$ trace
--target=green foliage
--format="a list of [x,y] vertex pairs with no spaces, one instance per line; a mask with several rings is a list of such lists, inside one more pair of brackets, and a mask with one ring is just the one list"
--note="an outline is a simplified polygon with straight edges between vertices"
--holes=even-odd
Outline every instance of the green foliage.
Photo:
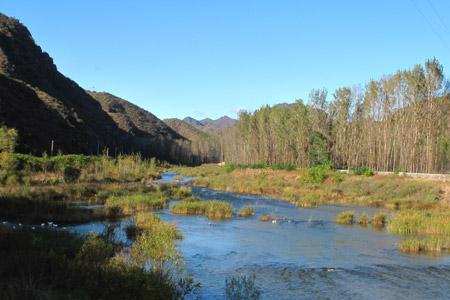
[[362,175],[370,177],[371,176],[375,175],[375,171],[373,169],[366,166],[361,166],[363,167],[357,167],[352,169],[352,174],[357,175]]
[[163,269],[165,264],[168,263],[180,264],[182,262],[182,258],[176,247],[176,240],[180,235],[173,227],[159,220],[159,218],[151,217],[143,217],[141,214],[138,218],[146,218],[137,222],[136,226],[141,230],[136,240],[131,249],[132,259],[140,265],[150,264],[155,271],[161,272]]
[[305,169],[301,177],[302,182],[306,184],[319,184],[323,183],[328,176],[329,171],[331,170],[331,166],[327,164],[328,165],[321,165]]
[[14,151],[17,141],[18,134],[16,130],[12,129],[8,129],[5,127],[0,127],[0,184],[4,184],[11,185],[17,184],[20,180],[20,175],[16,170],[17,165],[17,161],[14,155]]
[[312,167],[326,165],[330,165],[330,156],[328,148],[328,142],[326,138],[320,133],[315,131],[311,134],[310,141],[310,145],[309,156],[310,166]]
[[255,282],[255,276],[235,275],[237,276],[230,276],[226,278],[225,284],[226,300],[256,300],[260,299],[261,293],[260,289],[257,286]]
[[354,223],[355,217],[355,213],[352,211],[345,211],[343,212],[342,212],[336,217],[335,222],[339,224],[341,224],[350,225]]
[[135,263],[121,254],[123,248],[111,241],[109,234],[99,235],[91,234],[84,238],[68,232],[42,229],[22,229],[12,230],[0,225],[0,271],[0,299],[153,299],[157,300],[180,299],[193,288],[189,280],[183,279],[187,284],[181,285],[174,278],[153,270],[147,269],[145,265]]

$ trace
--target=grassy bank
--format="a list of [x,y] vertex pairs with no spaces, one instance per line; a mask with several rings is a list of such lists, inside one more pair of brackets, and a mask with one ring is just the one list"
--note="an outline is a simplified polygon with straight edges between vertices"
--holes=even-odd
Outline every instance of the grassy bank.
[[425,209],[441,206],[442,194],[442,186],[450,187],[450,183],[428,181],[417,179],[412,179],[395,175],[385,176],[354,175],[358,173],[345,174],[336,172],[328,168],[319,167],[301,170],[243,169],[235,169],[230,172],[224,167],[220,167],[216,165],[204,165],[195,168],[185,167],[175,167],[171,170],[186,176],[196,177],[192,184],[219,190],[260,195],[266,195],[291,202],[301,207],[316,207],[326,203],[348,204],[384,208],[396,210],[412,208]]

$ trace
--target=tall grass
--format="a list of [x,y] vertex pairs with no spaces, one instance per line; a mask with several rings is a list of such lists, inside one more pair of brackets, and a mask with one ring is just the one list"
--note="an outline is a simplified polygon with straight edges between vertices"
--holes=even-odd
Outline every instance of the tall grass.
[[440,211],[438,210],[429,210],[425,211],[419,210],[403,210],[395,214],[391,219],[388,226],[388,230],[393,233],[413,235],[427,235],[450,236],[450,213],[445,210]]
[[355,222],[355,213],[352,211],[346,211],[342,212],[336,217],[335,222],[339,224],[351,225],[352,224]]
[[171,212],[175,214],[186,215],[205,215],[209,219],[214,220],[218,220],[231,219],[233,214],[233,209],[230,203],[218,201],[204,201],[197,198],[189,198],[176,204],[171,207]]
[[243,207],[239,210],[238,215],[242,217],[247,217],[252,216],[254,215],[254,211],[255,211],[253,207],[249,206],[245,206]]
[[[183,234],[179,231],[174,223],[167,223],[162,221],[159,217],[152,213],[137,213],[133,218],[133,224],[126,228],[127,237],[134,240],[144,232],[152,232],[156,230],[164,229],[172,239],[181,239]],[[165,227],[161,228],[158,227]]]
[[116,208],[120,209],[123,213],[128,214],[136,212],[152,210],[158,210],[162,209],[166,207],[169,199],[165,194],[159,191],[147,193],[132,193],[121,195],[115,195],[108,198],[105,203],[105,208]]
[[399,244],[399,248],[401,252],[410,253],[419,253],[423,252],[426,253],[437,253],[446,252],[450,250],[450,238],[428,237],[423,239],[413,238],[404,240]]

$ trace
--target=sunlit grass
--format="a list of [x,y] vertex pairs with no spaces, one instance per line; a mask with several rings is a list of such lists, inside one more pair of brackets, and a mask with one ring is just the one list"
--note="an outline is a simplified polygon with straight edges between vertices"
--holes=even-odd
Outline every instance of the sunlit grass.
[[341,212],[336,218],[335,221],[336,223],[341,224],[350,225],[354,223],[355,219],[355,213],[352,211],[343,211],[345,212]]
[[128,214],[135,212],[153,210],[158,210],[162,209],[166,207],[169,199],[164,193],[157,191],[156,192],[144,193],[134,193],[126,194],[122,195],[112,196],[107,199],[105,204],[105,208],[120,208],[123,213]]
[[226,202],[218,201],[204,201],[197,198],[187,198],[189,199],[180,202],[176,204],[171,207],[171,212],[175,214],[184,215],[205,215],[208,219],[215,220],[220,220],[231,219],[233,214],[233,210],[232,205]]
[[242,217],[248,217],[254,215],[254,211],[255,211],[253,207],[249,206],[245,206],[243,207],[239,210],[238,215]]
[[420,235],[450,236],[450,214],[448,210],[438,211],[440,210],[403,210],[394,214],[389,223],[388,228],[390,232],[401,234]]

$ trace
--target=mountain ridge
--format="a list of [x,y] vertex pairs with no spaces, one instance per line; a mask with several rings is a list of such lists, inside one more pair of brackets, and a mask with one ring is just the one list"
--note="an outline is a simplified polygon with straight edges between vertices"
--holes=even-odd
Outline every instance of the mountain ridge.
[[[50,151],[50,146],[54,141],[55,149],[67,153],[97,154],[104,149],[109,148],[111,153],[132,153],[139,152],[143,155],[178,163],[189,163],[193,160],[189,156],[189,141],[174,131],[154,115],[125,100],[110,94],[87,92],[74,81],[60,73],[49,54],[43,51],[35,42],[29,30],[17,20],[0,13],[0,125],[16,128],[19,134],[19,144],[16,150],[26,153],[40,154]],[[120,110],[114,112],[114,104]],[[108,103],[113,103],[111,109]]]

